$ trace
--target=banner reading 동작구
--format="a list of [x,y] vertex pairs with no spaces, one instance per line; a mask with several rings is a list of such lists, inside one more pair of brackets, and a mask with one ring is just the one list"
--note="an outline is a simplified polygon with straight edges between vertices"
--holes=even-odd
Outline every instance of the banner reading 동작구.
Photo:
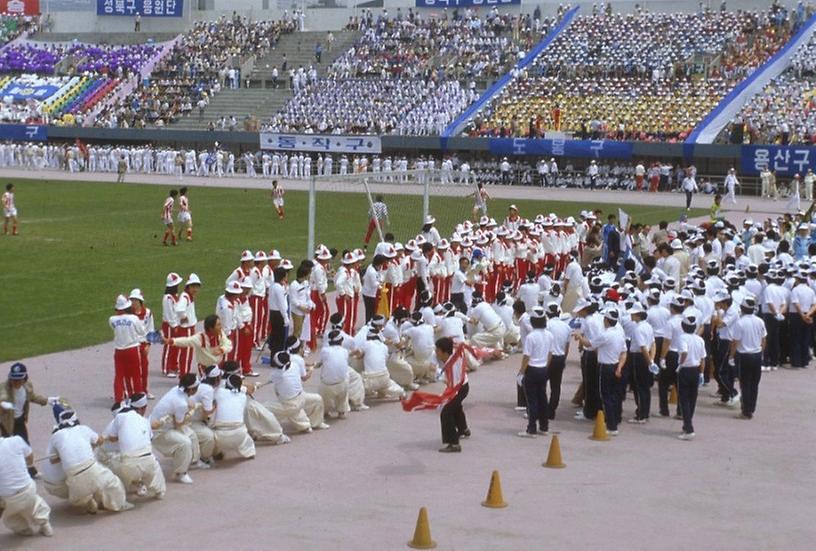
[[260,149],[270,150],[339,153],[376,154],[383,152],[380,138],[376,136],[350,136],[306,134],[285,134],[264,132],[260,134]]
[[134,16],[138,14],[144,17],[183,17],[183,0],[97,0],[97,15],[104,16]]
[[806,146],[747,145],[741,147],[741,156],[740,173],[748,175],[757,175],[763,168],[767,167],[776,174],[782,176],[792,176],[796,174],[804,175],[809,168],[816,170],[816,147]]

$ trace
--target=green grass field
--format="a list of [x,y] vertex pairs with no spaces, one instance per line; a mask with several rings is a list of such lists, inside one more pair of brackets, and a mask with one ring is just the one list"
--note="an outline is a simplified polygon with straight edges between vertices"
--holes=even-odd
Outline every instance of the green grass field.
[[[275,217],[268,191],[192,187],[190,194],[196,240],[173,247],[161,246],[160,209],[169,187],[148,185],[21,181],[15,181],[17,204],[21,221],[19,237],[0,237],[0,332],[3,336],[0,362],[101,343],[111,339],[107,322],[116,295],[139,286],[160,321],[160,299],[166,274],[173,270],[185,276],[194,270],[204,282],[198,301],[199,318],[213,311],[216,298],[223,292],[224,281],[243,249],[278,249],[296,264],[305,256],[307,240],[307,192],[289,191],[286,196],[287,219],[282,222]],[[339,249],[360,246],[366,224],[367,198],[362,194],[320,192],[317,199],[318,241]],[[400,240],[418,232],[422,209],[420,197],[385,197],[391,208],[392,229]],[[576,215],[582,209],[599,208],[616,213],[618,206],[544,201],[516,201],[524,216],[532,217],[538,212]],[[470,199],[431,197],[431,211],[438,217],[443,235],[450,230],[450,223],[469,215]],[[654,206],[626,206],[626,211],[637,221],[653,223],[662,219],[677,220],[679,209]],[[498,217],[512,201],[492,200],[490,209]]]

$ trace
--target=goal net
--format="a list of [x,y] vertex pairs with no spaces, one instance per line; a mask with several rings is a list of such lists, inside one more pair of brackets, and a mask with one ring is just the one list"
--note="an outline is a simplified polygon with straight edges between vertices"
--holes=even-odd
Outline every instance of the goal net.
[[[392,234],[395,241],[404,243],[421,232],[426,216],[432,215],[441,235],[449,237],[457,224],[472,217],[473,198],[469,197],[476,189],[475,185],[461,183],[456,172],[445,174],[440,170],[410,170],[402,171],[343,175],[315,176],[310,191],[309,247],[311,252],[315,244],[322,243],[339,250],[363,248],[367,237],[370,250],[387,234]],[[370,225],[371,215],[377,202],[385,203],[387,210],[387,220]]]

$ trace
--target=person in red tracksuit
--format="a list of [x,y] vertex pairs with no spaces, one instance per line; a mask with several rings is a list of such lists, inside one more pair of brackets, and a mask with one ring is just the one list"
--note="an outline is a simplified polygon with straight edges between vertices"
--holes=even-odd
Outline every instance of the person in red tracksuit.
[[240,285],[237,281],[232,281],[226,285],[224,294],[217,299],[216,308],[215,312],[221,323],[222,330],[232,345],[231,350],[225,355],[225,361],[233,361],[238,362],[238,348],[239,340],[238,327],[240,323],[239,304],[241,296],[244,292]]
[[252,285],[248,300],[252,315],[252,329],[254,337],[254,346],[257,350],[261,349],[265,341],[266,333],[265,324],[268,316],[267,311],[268,306],[267,297],[267,280],[264,271],[267,265],[268,259],[267,255],[263,250],[259,250],[254,254],[255,264],[250,270],[248,278]]
[[354,297],[353,265],[357,263],[357,257],[353,252],[347,251],[343,254],[342,265],[337,270],[334,280],[336,295],[336,304],[337,312],[342,315],[344,322],[343,330],[348,334],[353,334],[352,321],[352,312]]
[[132,301],[123,295],[118,295],[115,304],[116,314],[109,318],[109,324],[114,334],[114,365],[115,369],[114,388],[114,399],[117,403],[136,393],[143,392],[141,372],[141,344],[146,336],[144,325],[140,319],[132,313]]
[[326,293],[328,289],[328,279],[331,267],[330,262],[333,256],[330,250],[325,245],[319,244],[315,251],[312,270],[310,276],[310,297],[315,306],[310,315],[310,333],[309,348],[317,351],[317,338],[324,333],[330,312]]
[[251,355],[255,339],[253,328],[253,313],[249,301],[249,296],[252,291],[253,284],[249,278],[245,278],[241,283],[241,287],[243,292],[238,301],[238,317],[239,321],[238,328],[237,360],[240,364],[242,369],[242,374],[247,377],[258,377],[259,373],[255,372],[252,368],[252,364]]
[[[195,299],[201,287],[201,282],[199,278],[195,273],[191,273],[186,281],[184,290],[180,295],[175,307],[178,318],[178,326],[175,331],[174,338],[181,338],[193,335],[195,332],[197,321],[195,306]],[[192,364],[193,352],[191,348],[180,348],[178,355],[178,375],[180,376],[189,372]]]
[[167,343],[175,334],[179,324],[176,310],[176,306],[178,299],[178,287],[183,281],[182,276],[172,271],[166,278],[166,284],[165,291],[162,301],[162,316],[161,333],[164,342],[162,354],[162,373],[169,377],[176,377],[178,370],[178,359],[179,349]]
[[153,395],[149,393],[148,388],[149,362],[149,355],[150,343],[147,336],[155,332],[154,321],[152,311],[146,307],[144,297],[140,289],[136,288],[131,291],[128,298],[132,301],[132,313],[141,320],[144,325],[145,333],[145,337],[141,343],[141,368],[142,386],[146,394],[148,399],[154,399]]

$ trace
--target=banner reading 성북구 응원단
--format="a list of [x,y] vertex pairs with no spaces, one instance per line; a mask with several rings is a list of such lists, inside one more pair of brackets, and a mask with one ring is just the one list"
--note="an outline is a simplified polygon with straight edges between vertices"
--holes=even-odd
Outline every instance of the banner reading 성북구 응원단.
[[131,16],[140,15],[144,17],[183,17],[183,0],[97,0],[97,15],[102,16]]

